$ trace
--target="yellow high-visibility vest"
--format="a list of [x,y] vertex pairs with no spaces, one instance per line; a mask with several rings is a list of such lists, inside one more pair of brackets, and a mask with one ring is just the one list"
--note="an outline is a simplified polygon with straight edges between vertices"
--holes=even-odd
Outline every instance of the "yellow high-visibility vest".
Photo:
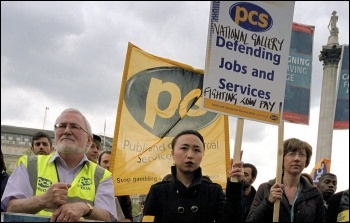
[[[67,203],[72,203],[81,201],[84,202],[88,202],[93,205],[95,197],[96,191],[100,182],[105,180],[111,176],[111,172],[106,170],[95,163],[89,161],[84,164],[82,168],[71,184],[71,186],[68,190],[68,199]],[[53,184],[59,182],[59,179],[56,167],[55,162],[48,162],[54,154],[48,155],[38,155],[22,156],[19,160],[24,164],[27,169],[31,186],[32,186],[35,196],[40,195],[46,192],[49,187]],[[35,215],[44,216],[51,216],[54,210],[44,209],[39,212]]]

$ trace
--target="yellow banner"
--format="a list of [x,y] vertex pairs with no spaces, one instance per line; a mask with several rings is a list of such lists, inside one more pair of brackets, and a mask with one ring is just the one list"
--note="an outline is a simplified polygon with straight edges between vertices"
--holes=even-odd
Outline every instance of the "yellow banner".
[[230,156],[228,120],[227,116],[200,109],[203,81],[203,70],[195,69],[188,65],[152,55],[129,43],[126,58],[122,81],[115,128],[110,169],[112,173],[115,189],[115,195],[147,194],[151,185],[162,180],[163,177],[170,173],[170,168],[173,164],[171,153],[171,140],[178,133],[186,129],[198,130],[203,136],[205,141],[205,151],[203,160],[201,164],[203,175],[208,175],[212,181],[221,184],[225,189]]
[[316,164],[312,171],[310,175],[312,176],[314,184],[318,184],[319,180],[320,177],[326,173],[330,173],[330,170],[331,160],[324,158],[323,158]]

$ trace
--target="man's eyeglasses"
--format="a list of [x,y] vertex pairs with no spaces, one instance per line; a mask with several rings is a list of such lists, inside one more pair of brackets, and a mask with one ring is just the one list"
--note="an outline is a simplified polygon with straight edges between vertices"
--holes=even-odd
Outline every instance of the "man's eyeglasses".
[[82,130],[83,131],[88,134],[90,134],[79,125],[75,123],[57,123],[59,124],[55,124],[54,127],[56,131],[60,131],[61,132],[65,131],[65,130],[69,125],[69,129],[73,132],[78,132]]
[[308,155],[305,153],[292,152],[288,152],[286,155],[286,156],[293,157],[293,158],[296,157],[297,154],[300,158],[304,158]]

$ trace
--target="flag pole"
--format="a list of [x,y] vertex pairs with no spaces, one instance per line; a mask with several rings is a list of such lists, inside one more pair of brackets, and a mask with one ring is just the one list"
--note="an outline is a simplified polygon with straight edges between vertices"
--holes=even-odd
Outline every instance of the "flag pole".
[[105,150],[105,136],[106,124],[106,120],[105,118],[104,129],[104,137],[103,150]]
[[46,107],[45,110],[44,120],[43,125],[43,130],[45,128],[46,118],[47,114],[47,110],[49,110],[49,107]]

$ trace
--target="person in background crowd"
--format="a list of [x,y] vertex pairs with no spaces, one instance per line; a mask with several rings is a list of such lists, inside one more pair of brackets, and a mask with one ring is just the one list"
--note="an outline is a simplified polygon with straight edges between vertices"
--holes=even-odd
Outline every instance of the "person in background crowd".
[[93,139],[92,144],[89,150],[87,151],[86,155],[89,160],[95,163],[97,163],[98,157],[99,157],[99,153],[101,148],[101,140],[100,136],[93,134]]
[[47,155],[51,154],[54,150],[54,149],[51,137],[47,134],[41,131],[40,131],[33,134],[31,142],[31,151],[36,155]]
[[143,215],[144,205],[145,202],[143,200],[140,204],[140,211],[135,217],[134,215],[133,222],[142,222]]
[[310,144],[301,140],[295,138],[291,138],[284,141],[283,146],[283,168],[282,183],[276,183],[275,179],[271,180],[260,185],[254,198],[250,211],[246,220],[248,222],[273,222],[273,217],[274,203],[280,199],[279,218],[279,222],[325,222],[325,211],[323,207],[323,200],[321,192],[308,181],[308,180],[301,176],[302,171],[309,165],[312,154],[312,148]]
[[317,186],[318,188],[321,192],[323,196],[324,204],[324,205],[327,210],[328,206],[328,201],[331,196],[332,195],[336,192],[337,188],[337,177],[335,174],[331,173],[326,173],[320,177]]
[[109,170],[110,166],[111,153],[112,152],[107,150],[105,151],[104,151],[99,155],[98,160],[98,164],[102,167],[108,170]]
[[349,222],[349,189],[342,191],[336,193],[329,198],[329,205],[326,214],[326,218],[327,222]]
[[[9,176],[6,171],[6,167],[3,154],[2,149],[1,152],[1,199],[3,195],[3,191],[4,192]],[[2,209],[2,208],[1,206],[1,212],[2,212],[6,211]]]
[[231,162],[229,177],[237,177],[238,182],[231,182],[228,178],[226,190],[226,198],[221,186],[202,177],[202,171],[200,165],[204,155],[205,145],[203,137],[198,131],[192,130],[184,130],[176,135],[173,139],[171,145],[171,153],[175,164],[171,168],[171,172],[173,176],[170,180],[161,181],[152,185],[146,198],[143,214],[143,221],[166,222],[164,221],[187,222],[210,222],[230,221],[235,220],[239,222],[242,220],[242,208],[241,204],[243,188],[243,167],[241,161]]
[[257,171],[256,167],[252,164],[248,163],[243,163],[244,178],[243,179],[244,183],[243,188],[243,194],[242,207],[243,217],[243,221],[245,221],[247,217],[256,192],[255,188],[252,185],[256,179],[257,175]]
[[[31,142],[31,150],[34,155],[47,155],[51,154],[54,150],[51,137],[47,134],[43,132],[40,131],[33,134]],[[19,166],[20,163],[23,162],[23,159],[27,159],[26,158],[25,156],[21,156],[16,162],[16,167]]]
[[[118,221],[122,221],[126,222],[126,221],[130,222],[133,221],[132,208],[132,203],[131,199],[129,195],[124,195],[120,196],[116,196],[121,208],[123,213],[125,217],[125,219],[120,219],[119,217]],[[108,170],[109,170],[110,164],[111,155],[111,151],[103,151],[98,158],[98,164],[102,167]]]
[[114,188],[111,173],[98,165],[88,160],[85,154],[92,144],[92,133],[90,124],[83,114],[78,109],[67,108],[57,117],[54,127],[56,153],[44,156],[38,155],[26,156],[10,176],[1,201],[1,208],[9,212],[35,214],[41,216],[49,216],[51,222],[74,222],[78,221],[82,218],[93,220],[108,221],[115,221],[117,218],[116,207],[113,194]]

